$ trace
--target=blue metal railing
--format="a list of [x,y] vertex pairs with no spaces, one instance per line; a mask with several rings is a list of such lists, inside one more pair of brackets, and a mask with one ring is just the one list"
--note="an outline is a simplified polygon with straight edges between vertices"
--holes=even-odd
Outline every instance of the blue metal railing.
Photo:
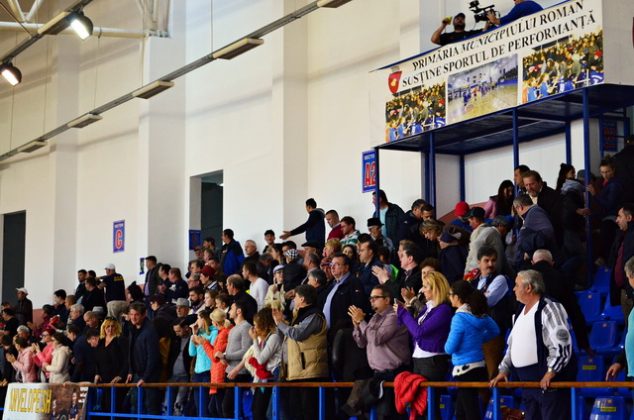
[[[271,398],[272,420],[278,420],[281,414],[280,388],[318,388],[319,420],[326,420],[326,388],[350,388],[353,383],[332,383],[328,382],[316,383],[307,382],[303,383],[242,383],[218,384],[185,383],[148,384],[138,387],[132,384],[89,384],[88,387],[94,389],[94,393],[89,391],[87,401],[87,418],[109,418],[113,420],[119,418],[185,420],[205,418],[212,420],[216,417],[203,417],[203,405],[197,405],[198,416],[174,415],[172,400],[174,388],[183,387],[194,388],[201,398],[209,387],[225,388],[233,388],[234,419],[238,420],[244,418],[242,411],[243,399],[242,393],[246,389],[259,387],[272,388]],[[634,388],[634,382],[552,382],[550,388],[570,389],[571,419],[578,419],[580,414],[577,405],[578,399],[578,390],[585,388]],[[489,384],[485,382],[425,382],[424,385],[427,389],[427,420],[434,420],[437,388],[489,388]],[[103,411],[97,402],[102,400],[104,390],[109,390],[110,407],[117,407],[117,400],[116,389],[120,390],[134,388],[136,413],[122,413],[115,411]],[[500,382],[497,386],[491,388],[492,420],[501,420],[500,389],[527,388],[539,388],[540,384],[536,382]],[[147,389],[164,389],[167,403],[164,414],[143,414],[145,393]],[[377,420],[376,410],[372,409],[370,416],[371,420]],[[384,386],[393,387],[393,383],[385,383]]]

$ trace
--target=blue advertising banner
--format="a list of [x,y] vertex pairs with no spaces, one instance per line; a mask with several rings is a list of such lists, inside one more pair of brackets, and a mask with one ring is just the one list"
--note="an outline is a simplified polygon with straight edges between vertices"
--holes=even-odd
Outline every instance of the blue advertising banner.
[[376,155],[375,151],[367,151],[362,153],[362,192],[364,193],[374,191],[376,187],[377,183],[377,167]]
[[201,230],[189,230],[189,250],[194,250],[198,245],[199,247],[202,243],[201,237],[202,235]]
[[123,252],[125,249],[125,221],[123,220],[113,222],[113,253]]

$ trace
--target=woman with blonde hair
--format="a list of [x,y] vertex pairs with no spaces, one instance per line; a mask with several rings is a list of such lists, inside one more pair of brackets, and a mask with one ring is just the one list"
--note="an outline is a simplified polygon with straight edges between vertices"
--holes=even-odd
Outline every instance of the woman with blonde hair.
[[[102,324],[100,330],[100,339],[95,354],[95,362],[96,374],[94,380],[95,383],[119,383],[125,378],[128,372],[128,351],[127,340],[122,335],[122,326],[116,317],[107,317]],[[104,397],[102,407],[109,407],[111,399],[109,398],[110,388],[105,388]],[[116,392],[117,388],[113,388],[116,393],[117,408],[119,408],[124,396],[123,392]]]
[[[225,378],[226,362],[216,357],[216,353],[225,353],[228,342],[228,335],[232,325],[226,318],[226,314],[222,309],[216,308],[210,315],[213,325],[219,331],[214,343],[212,343],[199,336],[193,337],[197,344],[202,343],[205,352],[212,362],[211,373],[211,383],[223,383]],[[210,400],[208,408],[211,417],[223,417],[222,404],[224,397],[224,389],[220,388],[211,387],[209,391],[210,396]]]
[[[444,345],[449,334],[453,312],[449,302],[450,285],[444,275],[437,271],[431,271],[423,278],[422,289],[426,302],[416,319],[401,303],[395,303],[399,324],[405,325],[415,345],[412,357],[414,373],[424,376],[428,381],[445,381],[450,365],[450,357],[444,350]],[[434,418],[440,418],[439,411]],[[434,407],[439,407],[437,400]]]

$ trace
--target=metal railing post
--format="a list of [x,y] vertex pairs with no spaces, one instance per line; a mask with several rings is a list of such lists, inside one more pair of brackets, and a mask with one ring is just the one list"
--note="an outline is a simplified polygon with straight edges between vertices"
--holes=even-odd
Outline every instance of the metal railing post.
[[[110,413],[112,414],[117,412],[116,399],[116,394],[117,388],[115,388],[112,384],[110,387]],[[109,419],[113,420],[116,418],[112,415]]]
[[172,387],[168,386],[166,390],[166,397],[167,405],[166,409],[167,413],[168,416],[172,416],[173,414],[172,393]]
[[279,389],[277,386],[272,388],[272,420],[278,420],[279,416]]
[[234,386],[234,413],[235,419],[239,420],[241,418],[240,414],[241,410],[240,404],[241,406],[241,397],[240,392],[241,394],[241,390],[238,386]]
[[203,402],[204,404],[203,397],[203,389],[205,389],[201,386],[198,386],[197,393],[198,391],[198,401],[199,401],[197,409],[198,417],[203,417]]
[[427,416],[428,420],[434,420],[435,412],[435,390],[433,387],[429,386],[427,388],[427,397],[428,401],[427,406]]
[[377,407],[375,406],[373,406],[370,411],[370,420],[378,420]]
[[323,387],[319,387],[319,420],[324,420],[326,419],[325,398],[325,390]]
[[578,416],[577,418],[576,390],[575,388],[571,388],[570,390],[571,410],[571,417],[573,420],[577,420]]
[[141,420],[140,419],[140,416],[143,412],[142,408],[143,406],[143,396],[144,398],[142,387],[138,386],[137,387],[137,419]]
[[493,417],[492,415],[493,420],[499,420],[500,408],[499,394],[499,390],[497,387],[493,387],[492,391],[493,405],[492,409],[493,411]]

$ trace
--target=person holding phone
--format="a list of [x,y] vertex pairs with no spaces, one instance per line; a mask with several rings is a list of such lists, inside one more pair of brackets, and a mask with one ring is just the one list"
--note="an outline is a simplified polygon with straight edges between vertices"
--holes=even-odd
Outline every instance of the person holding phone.
[[[416,319],[399,300],[394,305],[400,325],[405,325],[415,345],[412,357],[414,373],[424,376],[429,381],[442,381],[446,379],[450,365],[450,356],[444,351],[444,346],[449,334],[452,317],[452,309],[449,303],[449,295],[450,287],[448,281],[442,273],[435,271],[431,271],[422,280],[422,290],[426,302]],[[440,418],[440,412],[436,412],[436,418]],[[438,400],[434,406],[439,408]]]

